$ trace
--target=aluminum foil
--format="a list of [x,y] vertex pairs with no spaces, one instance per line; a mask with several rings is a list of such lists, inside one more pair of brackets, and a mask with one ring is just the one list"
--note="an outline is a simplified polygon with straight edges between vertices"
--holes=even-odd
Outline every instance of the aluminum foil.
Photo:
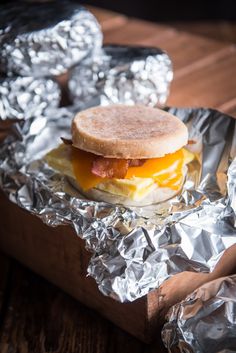
[[26,119],[41,115],[49,108],[55,108],[60,106],[61,94],[59,86],[54,80],[47,78],[20,77],[15,77],[13,78],[4,78],[0,79],[0,120],[15,119]]
[[228,353],[235,352],[236,348],[236,275],[230,277],[226,277],[207,283],[196,290],[183,301],[172,308],[168,315],[169,322],[164,327],[162,333],[162,337],[169,352],[190,353]]
[[12,133],[0,148],[0,181],[1,187],[11,200],[39,217],[50,226],[65,224],[73,226],[77,234],[85,240],[87,246],[93,253],[87,272],[96,279],[99,288],[103,293],[122,302],[131,301],[143,296],[174,274],[184,271],[207,272],[213,269],[221,256],[228,247],[236,242],[235,231],[235,179],[236,175],[235,144],[236,146],[235,120],[217,111],[208,109],[169,109],[188,125],[190,140],[195,142],[189,146],[197,157],[190,165],[182,194],[164,203],[142,208],[128,208],[85,199],[71,187],[67,178],[49,167],[42,158],[46,152],[60,143],[60,136],[70,137],[70,122],[73,112],[73,106],[71,111],[64,109],[53,110],[46,115],[15,124]]
[[27,1],[17,1],[0,6],[0,70],[7,74],[41,77],[51,75],[58,75],[65,72],[69,68],[78,63],[87,56],[90,56],[100,48],[102,44],[102,35],[99,24],[91,13],[73,1],[57,0],[55,1],[38,2],[30,3]]
[[[173,76],[172,66],[171,61],[167,54],[158,48],[154,48],[114,45],[108,45],[103,47],[100,55],[88,58],[83,61],[83,65],[76,66],[70,73],[69,87],[72,100],[82,108],[86,105],[92,105],[96,104],[107,105],[113,103],[120,103],[129,104],[140,103],[151,106],[162,105],[165,103],[169,93],[169,86]],[[83,82],[88,82],[84,86]]]

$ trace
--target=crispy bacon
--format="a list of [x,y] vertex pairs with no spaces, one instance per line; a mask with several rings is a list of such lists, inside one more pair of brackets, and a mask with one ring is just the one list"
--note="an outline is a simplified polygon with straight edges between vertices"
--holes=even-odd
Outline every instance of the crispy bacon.
[[[134,167],[142,166],[145,162],[147,160],[143,159],[123,159],[107,158],[100,156],[98,156],[94,155],[94,159],[92,165],[92,170],[91,170],[94,175],[104,178],[116,178],[120,179],[124,178],[127,173],[129,166]],[[72,140],[62,137],[61,138],[61,139],[65,145],[73,145]]]
[[92,166],[92,173],[97,176],[99,176],[103,178],[116,178],[120,179],[125,178],[129,166],[140,166],[144,164],[145,160],[141,160],[135,159],[137,160],[120,159],[110,158],[98,157],[94,159]]
[[93,161],[92,168],[92,173],[103,178],[124,178],[127,172],[128,168],[129,165],[128,160],[122,159],[106,158],[102,157],[98,157]]
[[196,144],[196,141],[192,140],[188,140],[188,144],[190,145],[191,144]]

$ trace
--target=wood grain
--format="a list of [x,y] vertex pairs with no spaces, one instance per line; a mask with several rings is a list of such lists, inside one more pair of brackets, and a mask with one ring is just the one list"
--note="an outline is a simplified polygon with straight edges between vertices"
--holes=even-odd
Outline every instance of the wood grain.
[[101,294],[97,287],[96,283],[91,277],[87,277],[87,268],[91,254],[85,250],[85,244],[75,233],[71,227],[65,226],[61,226],[54,228],[46,226],[40,219],[21,209],[17,206],[11,203],[0,193],[0,213],[2,217],[1,227],[0,248],[6,253],[12,256],[22,263],[72,295],[86,305],[94,309],[123,329],[146,342],[150,342],[153,336],[153,332],[164,322],[158,319],[158,304],[157,300],[153,300],[151,306],[148,305],[148,300],[146,296],[131,303],[121,303],[105,296]]
[[5,255],[1,253],[0,254],[0,330],[5,313],[5,309],[8,304],[8,295],[9,289],[8,284],[8,280],[10,276],[10,259]]
[[84,352],[88,353],[117,352],[121,351],[125,353],[132,349],[136,352],[142,351],[146,346],[113,325],[92,311],[73,299],[51,284],[15,263],[13,263],[13,272],[10,285],[11,289],[9,298],[10,304],[7,309],[0,333],[0,353],[26,353],[33,352],[41,353],[52,352],[69,353]]
[[[122,24],[118,26],[110,26],[109,29],[104,28],[104,43],[108,44],[111,43],[119,44],[153,46],[160,47],[168,53],[173,62],[174,76],[174,80],[171,86],[170,94],[167,105],[179,106],[210,107],[218,109],[235,117],[235,96],[234,98],[235,87],[234,81],[232,78],[235,72],[235,47],[228,43],[205,38],[191,34],[182,32],[168,26],[151,23],[144,21],[124,18]],[[94,12],[96,16],[96,10]]]
[[159,46],[168,53],[173,62],[174,76],[175,79],[181,75],[188,75],[189,71],[195,70],[195,67],[204,66],[211,64],[215,56],[217,56],[219,52],[221,53],[224,48],[229,47],[224,43],[220,42],[187,34],[172,30],[172,35],[167,38],[157,36],[146,39],[139,44],[146,45],[154,45]]
[[167,102],[167,104],[175,106],[200,106],[214,108],[218,108],[235,98],[236,82],[233,77],[236,66],[236,49],[232,46],[228,46],[221,55],[216,56],[212,62],[202,67],[196,67],[196,69],[183,76],[174,80],[171,89],[171,93]]
[[180,30],[200,36],[214,39],[218,41],[222,41],[230,43],[236,43],[236,22],[222,21],[212,21],[206,20],[208,21],[188,21],[180,22],[176,21],[168,24]]
[[130,20],[126,25],[121,28],[106,32],[104,38],[105,43],[128,44],[160,47],[168,53],[173,62],[175,77],[180,76],[180,70],[187,67],[189,72],[189,67],[194,68],[194,64],[204,61],[206,66],[206,57],[214,57],[215,54],[228,46],[228,44],[191,35],[179,32],[177,30],[169,28],[163,25],[150,24],[150,23],[144,21]]
[[108,31],[114,28],[117,28],[123,26],[127,23],[128,19],[126,16],[107,10],[103,9],[95,8],[91,6],[87,6],[88,10],[91,11],[96,18],[100,24],[103,32]]
[[172,34],[172,29],[168,28],[168,27],[151,23],[139,20],[129,19],[125,25],[120,28],[113,28],[108,31],[104,30],[104,43],[107,44],[113,43],[116,44],[127,44],[134,45],[141,44],[142,41],[150,37],[155,35],[153,34],[159,35],[168,36]]

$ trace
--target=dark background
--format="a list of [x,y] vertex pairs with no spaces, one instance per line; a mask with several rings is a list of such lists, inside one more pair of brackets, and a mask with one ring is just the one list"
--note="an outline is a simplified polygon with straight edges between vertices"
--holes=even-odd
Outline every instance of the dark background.
[[[236,21],[236,0],[68,0],[69,1],[74,1],[81,4],[87,5],[91,5],[111,10],[125,14],[132,17],[136,17],[157,22],[185,21],[212,20],[219,20]],[[22,0],[30,3],[39,2],[56,1],[58,2],[67,0]],[[0,0],[0,4],[10,4],[14,2],[20,3],[20,0]]]
[[217,0],[213,1],[207,0],[153,0],[99,0],[86,0],[84,1],[79,1],[82,3],[96,6],[116,11],[130,16],[137,17],[153,21],[163,22],[168,21],[172,21],[208,20],[206,19],[215,20],[236,20],[236,0]]

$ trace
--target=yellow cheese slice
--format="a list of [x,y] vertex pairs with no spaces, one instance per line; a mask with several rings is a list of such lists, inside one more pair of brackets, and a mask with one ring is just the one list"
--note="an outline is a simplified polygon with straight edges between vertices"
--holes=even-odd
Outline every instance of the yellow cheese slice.
[[191,161],[195,157],[192,153],[184,149],[178,151],[160,158],[146,160],[144,164],[138,167],[129,167],[126,175],[124,179],[112,179],[97,177],[91,171],[94,155],[90,153],[83,151],[68,145],[62,144],[57,148],[48,153],[45,158],[47,162],[50,166],[64,174],[74,178],[76,178],[82,189],[87,190],[91,188],[96,187],[102,190],[115,194],[129,197],[133,199],[140,199],[149,192],[158,184],[159,187],[166,187],[177,190],[183,181],[183,169],[184,165]]

